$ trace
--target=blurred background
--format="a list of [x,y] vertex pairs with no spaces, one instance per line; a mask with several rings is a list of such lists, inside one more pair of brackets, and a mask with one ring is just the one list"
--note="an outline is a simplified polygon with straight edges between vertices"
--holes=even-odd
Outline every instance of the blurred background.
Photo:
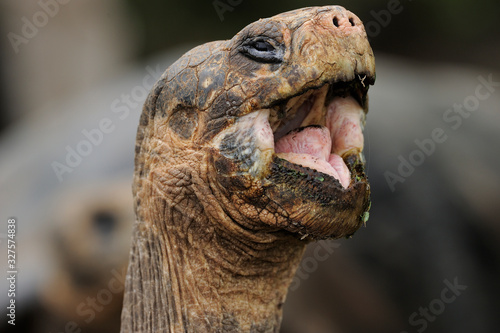
[[[358,0],[329,2],[217,0],[201,3],[188,0],[171,5],[164,1],[113,0],[101,1],[44,0],[27,2],[4,0],[0,3],[0,249],[0,267],[7,272],[7,219],[16,218],[16,332],[117,332],[133,216],[130,188],[136,127],[146,93],[168,65],[195,45],[218,39],[229,39],[244,26],[260,18],[305,6],[339,4],[351,10],[364,21],[377,61],[377,82],[370,92],[370,106],[365,133],[365,151],[373,201],[369,222],[351,239],[309,245],[285,306],[282,333],[425,332],[498,332],[500,328],[500,217],[500,29],[498,25],[499,3],[491,0],[463,1]],[[6,279],[0,285],[0,306],[8,306]],[[2,314],[1,331],[13,330]]]

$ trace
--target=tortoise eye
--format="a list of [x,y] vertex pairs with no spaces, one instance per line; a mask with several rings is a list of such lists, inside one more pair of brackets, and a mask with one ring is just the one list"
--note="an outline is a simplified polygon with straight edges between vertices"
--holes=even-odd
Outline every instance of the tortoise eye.
[[254,48],[254,49],[260,52],[270,52],[274,51],[274,47],[268,42],[264,41],[257,41],[252,45]]
[[253,40],[246,43],[242,46],[242,53],[248,57],[256,61],[266,63],[278,63],[282,62],[283,58],[283,52],[282,48],[274,46],[271,42],[261,39]]

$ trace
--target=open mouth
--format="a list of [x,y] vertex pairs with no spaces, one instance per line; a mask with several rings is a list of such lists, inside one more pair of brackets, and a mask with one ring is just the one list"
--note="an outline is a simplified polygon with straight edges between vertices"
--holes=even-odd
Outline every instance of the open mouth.
[[270,109],[269,116],[269,122],[274,138],[274,151],[277,157],[291,163],[286,163],[288,168],[294,168],[305,174],[318,178],[331,177],[340,183],[343,188],[347,188],[356,177],[353,168],[352,159],[363,162],[363,130],[367,105],[367,94],[368,86],[364,84],[364,77],[360,77],[354,81],[326,84],[319,88],[309,90],[277,105]]
[[276,167],[287,174],[293,174],[301,178],[317,180],[324,186],[332,186],[340,190],[350,188],[355,182],[366,181],[363,168],[363,130],[367,108],[367,93],[371,78],[359,75],[354,81],[326,83],[321,86],[308,89],[284,100],[277,101],[267,108],[256,110],[239,118],[234,125],[219,133],[212,144],[218,148],[221,155],[237,164],[239,168],[217,166],[219,175],[233,171],[237,174],[250,174],[257,177],[271,174]]
[[[331,82],[299,92],[292,96],[279,100],[264,108],[254,110],[236,119],[234,123],[217,134],[211,143],[213,163],[220,185],[235,192],[244,191],[254,205],[256,198],[261,198],[266,209],[276,210],[276,214],[258,215],[269,224],[280,225],[293,232],[317,239],[352,235],[368,218],[370,189],[364,170],[363,143],[363,129],[367,107],[367,96],[368,86],[373,84],[374,78],[370,76],[358,76],[355,80],[347,82]],[[279,205],[270,205],[270,198]],[[262,196],[260,183],[266,194]]]

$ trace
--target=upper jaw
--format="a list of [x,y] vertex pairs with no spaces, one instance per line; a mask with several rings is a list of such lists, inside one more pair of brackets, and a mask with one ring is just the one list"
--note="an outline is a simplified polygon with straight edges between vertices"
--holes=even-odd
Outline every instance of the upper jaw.
[[325,125],[326,117],[326,112],[325,107],[336,97],[344,97],[351,96],[356,100],[363,110],[365,114],[368,112],[368,106],[367,93],[369,85],[372,80],[368,79],[366,75],[358,75],[356,80],[348,82],[339,82],[325,83],[318,87],[312,88],[281,101],[274,103],[275,105],[269,108],[271,111],[269,120],[275,136],[275,140],[278,140],[290,131],[300,126],[317,125]]

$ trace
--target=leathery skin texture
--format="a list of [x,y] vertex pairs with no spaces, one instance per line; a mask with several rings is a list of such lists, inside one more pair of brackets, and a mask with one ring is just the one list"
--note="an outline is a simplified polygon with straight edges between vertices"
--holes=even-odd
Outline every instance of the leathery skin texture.
[[[374,57],[361,21],[352,13],[339,6],[303,8],[251,23],[230,40],[207,43],[188,52],[166,70],[146,100],[137,133],[134,184],[136,218],[122,314],[121,332],[278,332],[287,291],[307,243],[314,240],[351,236],[367,220],[369,207],[369,186],[364,170],[362,151],[362,128],[368,107],[367,89],[375,80]],[[277,139],[294,147],[277,154],[274,149]],[[341,163],[343,184],[334,176]],[[315,147],[322,139],[328,147],[327,152]],[[350,104],[349,117],[344,115],[341,105]],[[312,137],[316,133],[323,135],[304,144],[300,140]],[[315,170],[314,163],[323,164],[325,172]],[[349,140],[341,133],[351,133],[356,139]],[[321,151],[321,156],[312,156],[312,151]],[[341,119],[343,123],[331,125],[336,119]]]

